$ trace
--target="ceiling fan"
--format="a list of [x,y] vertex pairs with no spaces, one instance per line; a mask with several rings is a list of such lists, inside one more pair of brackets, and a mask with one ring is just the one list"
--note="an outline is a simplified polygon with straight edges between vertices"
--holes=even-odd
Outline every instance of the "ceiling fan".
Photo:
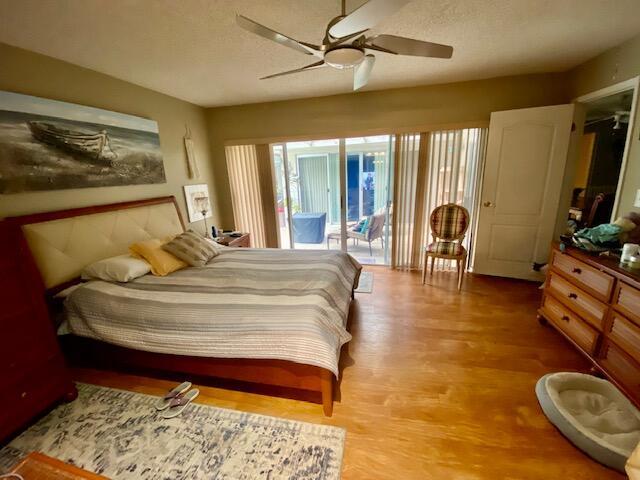
[[321,46],[296,40],[260,24],[242,15],[237,15],[236,20],[239,26],[251,32],[300,52],[321,59],[309,65],[299,68],[262,77],[261,80],[327,67],[339,69],[354,69],[353,87],[356,91],[367,84],[375,62],[375,57],[370,51],[393,54],[450,59],[454,51],[451,46],[384,34],[367,37],[364,33],[411,1],[409,0],[370,0],[349,14],[346,14],[345,0],[342,0],[342,13],[329,22]]

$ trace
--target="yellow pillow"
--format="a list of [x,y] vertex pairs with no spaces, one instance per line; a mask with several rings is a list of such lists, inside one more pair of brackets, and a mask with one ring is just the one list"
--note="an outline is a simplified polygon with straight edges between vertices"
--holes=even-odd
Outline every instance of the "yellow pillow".
[[147,261],[151,266],[151,270],[154,275],[163,276],[180,269],[184,268],[189,265],[168,252],[162,249],[163,242],[158,239],[152,239],[132,244],[129,248],[131,254]]

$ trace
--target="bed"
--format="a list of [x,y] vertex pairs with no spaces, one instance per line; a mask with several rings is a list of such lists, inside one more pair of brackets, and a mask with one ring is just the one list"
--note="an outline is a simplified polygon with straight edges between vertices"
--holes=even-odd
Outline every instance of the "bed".
[[[352,338],[346,329],[350,303],[362,267],[348,255],[341,252],[225,248],[208,264],[200,268],[190,267],[163,277],[146,275],[128,283],[92,281],[74,290],[66,300],[63,331],[70,332],[62,343],[72,362],[135,369],[149,369],[266,385],[296,391],[317,393],[322,402],[325,415],[332,415],[335,380],[339,377],[339,359],[342,346]],[[131,243],[152,238],[166,238],[185,231],[174,197],[152,199],[10,218],[23,233],[50,296],[77,282],[81,268],[99,259],[125,253]]]

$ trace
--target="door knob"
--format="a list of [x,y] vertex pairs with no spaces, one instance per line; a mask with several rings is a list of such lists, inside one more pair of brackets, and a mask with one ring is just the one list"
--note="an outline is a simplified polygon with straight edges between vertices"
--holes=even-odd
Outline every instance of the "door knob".
[[485,201],[483,204],[484,207],[492,207],[496,205],[493,202],[489,201]]

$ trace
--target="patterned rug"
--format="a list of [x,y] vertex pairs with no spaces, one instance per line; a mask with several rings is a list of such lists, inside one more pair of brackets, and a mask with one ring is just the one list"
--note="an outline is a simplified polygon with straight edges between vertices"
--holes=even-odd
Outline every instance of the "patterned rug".
[[0,473],[5,471],[21,457],[35,450],[113,479],[199,479],[238,480],[261,479],[330,480],[339,479],[346,431],[340,428],[312,424],[193,404],[177,418],[166,420],[157,414],[153,406],[158,397],[78,383],[79,396],[75,401],[58,407],[0,450]]

